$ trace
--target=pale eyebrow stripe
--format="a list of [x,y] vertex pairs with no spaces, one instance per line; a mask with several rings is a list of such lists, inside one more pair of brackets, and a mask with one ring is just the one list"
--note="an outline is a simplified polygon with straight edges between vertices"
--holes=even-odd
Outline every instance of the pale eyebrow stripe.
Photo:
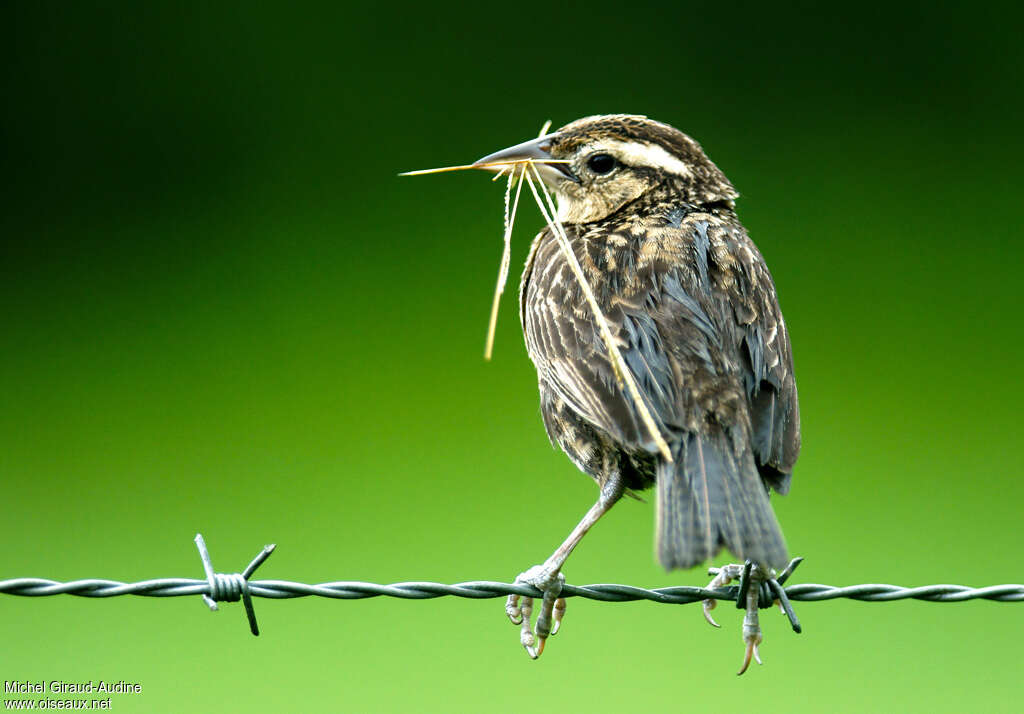
[[649,144],[637,141],[604,140],[595,144],[595,151],[608,151],[617,155],[622,161],[628,165],[649,167],[662,170],[683,177],[692,177],[692,172],[689,166],[657,144]]

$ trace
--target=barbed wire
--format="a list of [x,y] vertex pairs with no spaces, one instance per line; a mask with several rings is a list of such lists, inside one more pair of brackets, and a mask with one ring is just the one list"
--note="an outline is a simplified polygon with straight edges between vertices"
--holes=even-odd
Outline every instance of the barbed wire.
[[[217,602],[243,601],[252,634],[260,634],[250,598],[288,599],[306,597],[320,597],[349,600],[382,597],[419,600],[450,596],[473,599],[486,599],[516,595],[539,598],[544,594],[529,584],[488,581],[473,581],[451,584],[432,582],[403,582],[384,585],[358,581],[340,581],[311,584],[282,580],[249,580],[254,571],[270,556],[276,546],[267,545],[240,574],[215,573],[202,535],[197,535],[195,539],[207,579],[161,578],[130,583],[101,579],[83,579],[64,582],[40,578],[21,578],[0,580],[0,594],[30,597],[62,595],[96,598],[130,595],[153,597],[201,596],[211,610],[218,610]],[[1006,584],[975,588],[951,583],[911,587],[888,584],[862,584],[842,587],[809,583],[782,586],[802,559],[795,559],[783,573],[763,588],[762,607],[769,607],[774,600],[821,601],[843,598],[866,602],[887,602],[910,599],[932,602],[961,602],[978,599],[1002,602],[1024,602],[1024,584]],[[562,585],[561,596],[612,602],[648,601],[665,604],[687,604],[711,599],[744,602],[750,572],[748,567],[739,585],[714,588],[679,586],[650,589],[618,584]],[[799,624],[791,615],[794,630],[800,631]]]

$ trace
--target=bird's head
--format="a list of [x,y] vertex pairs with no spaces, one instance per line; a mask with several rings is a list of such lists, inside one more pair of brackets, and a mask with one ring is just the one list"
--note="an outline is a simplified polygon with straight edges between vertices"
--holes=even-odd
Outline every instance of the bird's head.
[[[603,219],[657,186],[666,184],[679,193],[680,200],[698,205],[735,199],[738,195],[724,175],[706,156],[698,143],[675,128],[642,116],[621,114],[586,117],[573,122],[550,134],[513,146],[480,159],[476,164],[495,168],[502,163],[534,159],[541,176],[558,198],[560,220],[566,223],[587,223]],[[563,163],[541,163],[552,158]]]

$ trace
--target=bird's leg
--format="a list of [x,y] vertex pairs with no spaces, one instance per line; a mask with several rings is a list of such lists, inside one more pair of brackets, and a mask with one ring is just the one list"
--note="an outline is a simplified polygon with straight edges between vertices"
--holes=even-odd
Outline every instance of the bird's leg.
[[566,609],[565,599],[558,597],[565,579],[561,572],[564,562],[589,529],[620,499],[624,491],[624,483],[621,475],[615,472],[602,485],[599,499],[588,511],[566,539],[544,563],[533,567],[517,576],[515,584],[531,584],[542,592],[543,596],[534,631],[530,629],[530,616],[532,612],[533,598],[528,596],[510,595],[506,603],[506,613],[513,623],[521,626],[521,643],[531,658],[537,659],[543,651],[547,637],[557,632]]

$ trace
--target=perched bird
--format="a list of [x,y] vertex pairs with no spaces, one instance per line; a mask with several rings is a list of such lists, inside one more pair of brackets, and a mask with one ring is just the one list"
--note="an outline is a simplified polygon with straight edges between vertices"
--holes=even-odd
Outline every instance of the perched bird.
[[[799,414],[790,343],[771,275],[734,211],[735,189],[694,140],[672,127],[634,114],[581,118],[551,133],[482,158],[475,165],[488,168],[530,160],[557,199],[559,221],[663,443],[662,447],[617,376],[591,307],[550,226],[533,240],[520,287],[521,321],[528,352],[537,369],[542,417],[549,439],[600,486],[600,498],[552,556],[516,579],[544,591],[535,633],[528,628],[532,601],[511,596],[506,608],[518,625],[526,613],[522,642],[532,656],[540,655],[553,624],[556,631],[565,607],[559,596],[564,561],[586,532],[625,493],[655,487],[657,556],[665,569],[690,568],[716,555],[723,546],[766,573],[787,563],[787,547],[768,498],[769,489],[786,494],[800,446]],[[748,661],[760,641],[760,631],[746,633]]]

